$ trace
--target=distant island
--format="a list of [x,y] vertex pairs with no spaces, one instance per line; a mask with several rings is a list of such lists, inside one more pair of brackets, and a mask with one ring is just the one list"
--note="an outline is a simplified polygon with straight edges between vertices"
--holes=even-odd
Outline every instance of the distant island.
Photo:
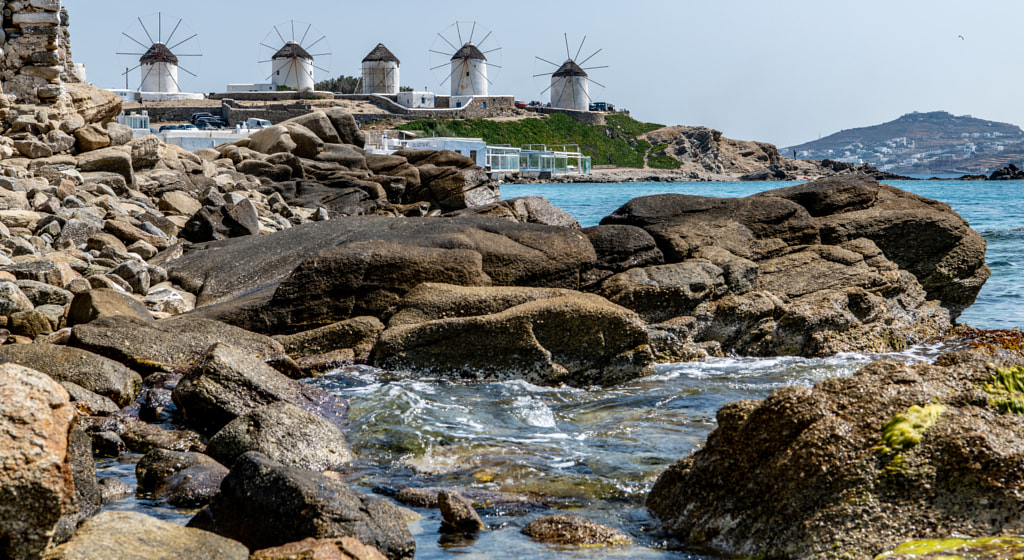
[[795,151],[797,158],[819,160],[829,159],[857,164],[867,163],[882,171],[903,175],[926,174],[987,174],[1012,163],[1019,165],[1024,161],[1024,130],[1015,125],[975,118],[969,115],[956,116],[944,111],[920,113],[916,112],[906,114],[892,121],[874,126],[845,130],[814,141],[781,149],[782,154],[789,156]]

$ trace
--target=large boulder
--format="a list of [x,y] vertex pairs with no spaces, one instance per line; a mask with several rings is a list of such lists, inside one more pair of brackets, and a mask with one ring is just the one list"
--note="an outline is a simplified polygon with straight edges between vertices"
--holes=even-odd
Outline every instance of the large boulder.
[[[462,378],[521,378],[540,385],[566,384],[579,387],[614,384],[650,373],[653,359],[644,325],[637,315],[598,296],[568,291],[514,288],[471,288],[454,286],[433,285],[420,287],[410,303],[398,306],[401,326],[396,324],[384,332],[374,350],[373,363],[383,368],[418,374],[439,374]],[[426,302],[422,309],[415,309],[417,300]],[[417,317],[426,321],[409,324]]]
[[[804,186],[765,192],[759,196],[785,198],[806,204],[816,213],[814,218],[824,243],[836,245],[859,238],[869,239],[875,243],[889,260],[915,275],[926,292],[927,299],[939,300],[951,313],[953,319],[974,302],[990,271],[984,260],[986,245],[984,238],[946,204],[932,200],[885,185],[870,184],[862,187],[862,192],[877,188],[877,197],[869,204],[864,203],[867,195],[854,196],[848,183],[859,179],[834,180],[817,182]],[[841,199],[842,203],[822,195],[821,191],[849,196],[851,200]],[[808,191],[813,188],[819,201],[808,202]],[[817,214],[826,210],[833,212]]]
[[200,453],[172,451],[155,447],[146,453],[136,466],[136,474],[140,491],[151,493],[154,499],[163,500],[175,507],[197,508],[205,506],[218,491],[223,478],[229,473],[227,468],[208,456]]
[[647,498],[647,506],[669,533],[684,543],[730,556],[760,555],[801,559],[849,558],[869,560],[907,540],[1019,533],[1024,523],[1020,497],[1024,483],[1019,467],[1024,458],[1024,418],[1019,413],[1024,368],[1007,364],[1006,359],[960,351],[939,357],[935,365],[874,362],[850,377],[828,379],[810,387],[785,387],[762,401],[743,401],[725,405],[717,414],[718,427],[709,435],[705,445],[667,469],[658,479]]
[[173,390],[173,398],[189,424],[207,433],[215,433],[236,418],[263,406],[284,401],[324,418],[341,428],[347,424],[347,403],[319,388],[296,381],[280,373],[264,363],[261,355],[245,348],[218,342],[194,358],[194,362]]
[[321,417],[283,400],[253,410],[234,419],[212,437],[207,447],[206,453],[223,464],[232,465],[239,456],[249,451],[257,451],[280,464],[316,471],[339,470],[354,458],[343,433],[336,425]]
[[67,326],[73,326],[88,323],[99,318],[115,316],[131,317],[140,321],[147,322],[154,320],[152,315],[143,304],[126,293],[111,289],[95,289],[76,294],[72,300],[67,313]]
[[19,560],[35,559],[51,544],[61,518],[76,511],[76,495],[69,453],[69,441],[74,413],[66,391],[54,380],[42,373],[15,364],[0,364],[0,447],[3,451],[3,460],[0,464],[0,540],[4,557]]
[[99,558],[116,558],[126,560],[175,560],[186,558],[193,560],[247,560],[250,552],[242,543],[204,531],[185,527],[136,512],[107,511],[83,523],[71,540],[49,551],[43,556],[43,560],[81,560]]
[[256,452],[249,452],[239,458],[222,484],[220,494],[189,522],[189,526],[207,530],[240,541],[253,550],[282,545],[311,537],[319,538],[352,537],[367,545],[375,546],[391,560],[414,557],[415,544],[399,508],[390,502],[349,488],[331,477],[303,469],[283,466]]
[[187,371],[215,343],[229,344],[260,361],[270,362],[284,371],[296,372],[297,368],[292,360],[285,355],[280,344],[268,337],[215,321],[195,318],[185,315],[157,321],[144,321],[134,317],[114,315],[100,318],[89,323],[76,325],[73,329],[69,345],[93,352],[120,362],[142,373],[165,371],[180,373]]
[[171,279],[198,296],[197,306],[224,303],[244,295],[257,301],[244,304],[255,313],[243,313],[229,306],[204,310],[206,314],[264,332],[295,332],[323,326],[358,315],[369,314],[378,316],[416,284],[427,281],[474,285],[514,285],[579,288],[583,274],[593,266],[596,254],[583,233],[560,227],[515,223],[497,218],[399,219],[363,215],[307,224],[270,235],[211,243],[166,265]]
[[75,110],[82,118],[85,124],[96,123],[104,124],[113,120],[122,110],[122,100],[117,94],[85,83],[76,83],[64,82],[63,87],[70,96]]
[[48,344],[0,345],[0,361],[9,361],[46,374],[57,381],[74,383],[92,392],[109,398],[122,407],[130,404],[139,392],[142,380],[140,375],[120,363],[86,351],[76,348]]

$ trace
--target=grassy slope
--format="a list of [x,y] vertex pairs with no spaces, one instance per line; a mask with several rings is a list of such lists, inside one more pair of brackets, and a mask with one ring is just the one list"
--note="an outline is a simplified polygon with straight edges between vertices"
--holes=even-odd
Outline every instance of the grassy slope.
[[529,144],[542,144],[551,145],[576,144],[585,155],[592,156],[592,165],[611,165],[640,168],[648,157],[651,167],[674,168],[680,166],[677,161],[661,153],[651,153],[653,147],[647,142],[636,138],[646,132],[658,129],[661,125],[636,121],[625,115],[607,115],[607,126],[592,126],[578,122],[567,116],[555,113],[546,118],[532,118],[515,121],[500,122],[483,119],[453,120],[418,120],[399,126],[400,130],[419,131],[440,136],[477,137],[492,145],[506,144],[517,147]]

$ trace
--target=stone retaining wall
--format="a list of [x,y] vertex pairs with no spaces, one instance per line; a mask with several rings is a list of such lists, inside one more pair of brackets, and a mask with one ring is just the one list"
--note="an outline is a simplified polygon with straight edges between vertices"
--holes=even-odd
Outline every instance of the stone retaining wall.
[[60,0],[22,0],[17,2],[1,1],[3,31],[0,37],[3,53],[0,57],[0,79],[5,93],[15,95],[19,100],[32,102],[54,100],[62,94],[62,82],[77,82],[72,64],[68,29],[69,17]]

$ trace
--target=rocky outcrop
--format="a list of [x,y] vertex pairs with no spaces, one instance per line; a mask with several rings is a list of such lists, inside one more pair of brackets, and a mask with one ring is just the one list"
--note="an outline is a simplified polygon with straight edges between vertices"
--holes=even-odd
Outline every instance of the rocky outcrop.
[[399,303],[389,329],[383,331],[371,361],[380,367],[415,374],[440,374],[462,378],[521,378],[542,385],[568,384],[574,386],[609,385],[649,373],[653,360],[644,326],[636,315],[597,296],[565,290],[533,288],[483,288],[433,284],[422,284]]
[[139,391],[142,382],[141,375],[119,363],[79,349],[47,344],[26,344],[18,345],[0,346],[0,361],[9,361],[46,374],[60,382],[71,382],[89,391],[109,398],[119,406],[126,406],[134,400]]
[[189,527],[201,528],[241,542],[253,550],[282,545],[311,537],[318,538],[351,537],[378,549],[391,560],[414,557],[415,544],[397,506],[383,499],[370,496],[347,487],[332,477],[297,468],[283,466],[255,452],[249,452],[240,457],[222,484],[220,494],[189,522]]
[[935,365],[876,362],[847,378],[830,379],[813,386],[781,389],[763,401],[743,401],[727,405],[718,412],[718,428],[708,436],[707,444],[663,473],[648,496],[647,506],[669,532],[686,543],[733,555],[761,554],[794,558],[872,558],[907,540],[947,537],[950,533],[979,536],[1018,534],[1023,524],[1019,495],[1024,481],[1016,468],[1022,459],[1021,427],[1019,382],[1024,369],[986,355],[958,352],[939,357]]
[[540,518],[530,522],[522,529],[522,533],[538,541],[551,545],[561,546],[606,547],[627,546],[633,544],[633,539],[626,534],[614,529],[600,525],[576,515],[562,514],[557,514]]
[[[823,180],[738,199],[718,199],[680,195],[662,195],[634,199],[603,220],[600,227],[640,227],[652,237],[666,264],[630,268],[614,275],[600,274],[590,288],[614,302],[637,311],[645,320],[657,324],[656,350],[666,356],[701,355],[691,344],[713,343],[723,350],[755,355],[826,355],[841,351],[899,349],[941,334],[976,296],[989,272],[984,263],[984,240],[946,206],[878,183],[870,177],[850,176]],[[642,258],[647,246],[626,244],[615,259]]]

